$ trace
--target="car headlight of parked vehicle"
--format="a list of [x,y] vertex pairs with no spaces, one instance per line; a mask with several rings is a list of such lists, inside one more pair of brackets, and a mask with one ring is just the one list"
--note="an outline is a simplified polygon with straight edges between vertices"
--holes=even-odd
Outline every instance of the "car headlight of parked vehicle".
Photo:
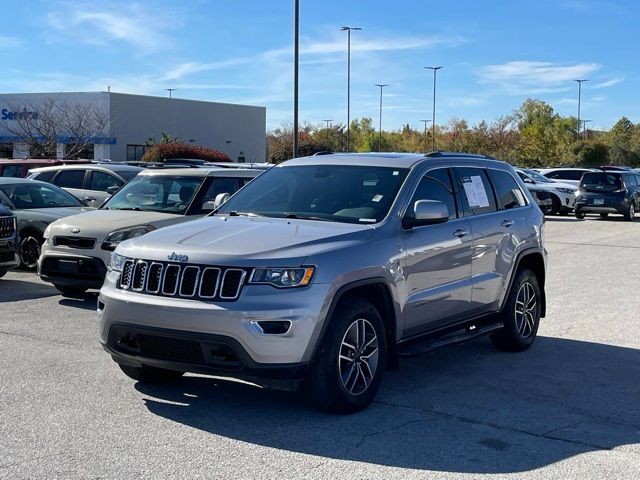
[[278,288],[283,288],[300,287],[308,285],[314,273],[314,267],[301,267],[297,268],[258,268],[254,269],[249,281],[250,284],[268,284]]
[[102,244],[101,249],[109,251],[113,251],[123,241],[138,237],[143,235],[156,229],[153,225],[144,225],[131,228],[113,231],[108,235]]
[[127,258],[121,255],[119,255],[114,252],[111,255],[110,261],[108,269],[109,271],[120,272],[121,272],[124,264],[127,259]]
[[575,194],[576,191],[573,189],[559,187],[556,189],[560,192],[567,194]]

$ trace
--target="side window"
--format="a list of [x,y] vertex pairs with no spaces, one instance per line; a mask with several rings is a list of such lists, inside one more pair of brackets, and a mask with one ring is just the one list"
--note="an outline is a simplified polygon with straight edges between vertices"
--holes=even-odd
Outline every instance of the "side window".
[[20,178],[22,173],[22,165],[5,165],[1,175],[4,177],[15,177]]
[[53,170],[54,171],[44,171],[37,174],[36,175],[33,179],[46,182],[49,182],[57,171]]
[[89,188],[89,190],[97,191],[106,192],[108,188],[114,186],[118,187],[122,186],[123,182],[116,177],[110,174],[104,172],[98,171],[91,171],[91,178]]
[[412,198],[407,212],[413,213],[415,202],[422,200],[435,200],[442,201],[447,206],[449,213],[449,218],[457,218],[457,213],[453,190],[450,178],[446,168],[441,168],[427,172],[420,182]]
[[58,186],[64,188],[69,188],[82,189],[84,180],[85,172],[84,170],[62,170],[54,179],[53,183]]
[[462,197],[464,209],[474,215],[495,212],[497,208],[494,197],[493,191],[485,170],[480,168],[461,167],[463,168],[456,168],[457,178],[459,188]]
[[526,205],[526,201],[523,193],[511,174],[505,171],[489,169],[489,176],[494,186],[500,209],[506,210],[519,207]]

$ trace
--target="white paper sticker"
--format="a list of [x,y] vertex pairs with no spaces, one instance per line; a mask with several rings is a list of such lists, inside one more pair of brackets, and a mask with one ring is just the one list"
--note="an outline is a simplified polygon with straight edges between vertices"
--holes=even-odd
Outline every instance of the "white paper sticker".
[[472,176],[463,178],[463,184],[470,207],[489,207],[489,202],[488,197],[481,178],[480,176]]
[[372,199],[373,202],[379,202],[383,197],[384,196],[380,194],[376,194]]

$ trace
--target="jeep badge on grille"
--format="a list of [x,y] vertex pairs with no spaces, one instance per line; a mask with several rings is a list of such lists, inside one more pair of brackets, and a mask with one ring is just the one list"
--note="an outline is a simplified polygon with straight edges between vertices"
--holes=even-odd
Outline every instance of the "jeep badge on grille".
[[173,252],[167,257],[169,261],[181,262],[180,263],[188,262],[189,258],[187,255],[178,254],[174,252]]

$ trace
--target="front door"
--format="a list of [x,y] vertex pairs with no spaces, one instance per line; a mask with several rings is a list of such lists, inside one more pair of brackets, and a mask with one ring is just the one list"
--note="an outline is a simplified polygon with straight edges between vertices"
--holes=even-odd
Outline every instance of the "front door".
[[459,215],[451,180],[448,168],[438,168],[427,172],[421,180],[409,204],[406,215],[412,215],[415,202],[422,200],[439,200],[447,205],[449,212],[449,220],[445,223],[415,227],[404,231],[402,244],[405,250],[403,269],[405,279],[406,295],[404,313],[404,336],[410,336],[455,321],[468,309],[471,298],[471,250],[472,238],[470,226],[467,219]]

